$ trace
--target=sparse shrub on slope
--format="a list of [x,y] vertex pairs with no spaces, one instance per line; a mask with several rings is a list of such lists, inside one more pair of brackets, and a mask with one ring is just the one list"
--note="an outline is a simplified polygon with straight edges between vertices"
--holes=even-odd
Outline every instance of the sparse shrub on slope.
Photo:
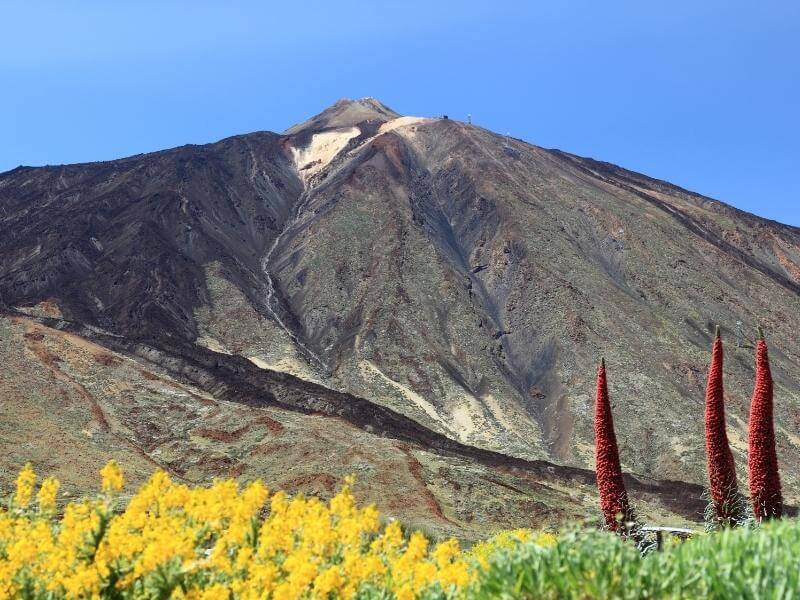
[[760,327],[756,353],[756,377],[750,411],[748,441],[748,476],[750,496],[755,516],[758,521],[782,516],[782,497],[776,450],[773,417],[773,383],[771,375],[767,346]]

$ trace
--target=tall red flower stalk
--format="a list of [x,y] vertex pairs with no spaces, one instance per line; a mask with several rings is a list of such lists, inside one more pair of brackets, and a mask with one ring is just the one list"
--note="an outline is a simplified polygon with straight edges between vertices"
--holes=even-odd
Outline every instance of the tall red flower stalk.
[[773,418],[773,383],[770,370],[767,346],[760,327],[756,353],[756,377],[749,418],[748,451],[748,467],[749,489],[755,517],[759,520],[781,517],[783,508],[780,479],[777,459]]
[[726,431],[723,378],[723,347],[719,327],[717,328],[708,376],[705,404],[705,437],[708,475],[711,495],[717,519],[723,523],[730,523],[739,516],[738,505],[738,493],[734,459],[730,447]]
[[607,386],[605,363],[603,359],[598,370],[596,388],[595,423],[596,477],[605,524],[610,530],[619,531],[621,523],[633,522],[634,516],[629,503],[620,463]]

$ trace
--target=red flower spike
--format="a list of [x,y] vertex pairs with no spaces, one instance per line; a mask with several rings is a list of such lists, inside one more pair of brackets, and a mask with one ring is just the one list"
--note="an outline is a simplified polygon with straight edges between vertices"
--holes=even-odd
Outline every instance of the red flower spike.
[[754,512],[757,520],[781,518],[783,505],[776,450],[773,417],[773,383],[770,370],[767,346],[760,328],[756,352],[756,377],[749,418],[748,451],[748,471],[749,489]]
[[708,475],[712,500],[717,518],[721,521],[729,523],[737,515],[736,504],[738,493],[734,459],[730,448],[726,431],[723,379],[723,346],[718,326],[713,347],[711,363],[709,370],[705,403],[705,437]]
[[620,518],[625,522],[633,521],[633,515],[625,488],[614,429],[606,379],[605,364],[602,360],[597,376],[595,416],[596,479],[600,497],[602,511],[605,523],[610,530],[617,531],[620,527]]

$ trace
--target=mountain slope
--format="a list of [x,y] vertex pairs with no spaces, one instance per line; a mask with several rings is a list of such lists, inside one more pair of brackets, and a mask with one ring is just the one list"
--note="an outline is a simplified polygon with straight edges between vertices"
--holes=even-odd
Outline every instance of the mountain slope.
[[[341,102],[282,134],[258,133],[105,163],[19,169],[0,175],[0,298],[8,308],[68,324],[79,336],[102,331],[103,343],[128,356],[139,343],[160,351],[159,368],[201,354],[224,369],[228,360],[240,361],[223,386],[235,401],[253,384],[250,370],[299,376],[283,388],[270,376],[258,384],[275,398],[311,395],[301,379],[358,399],[347,418],[370,431],[376,424],[357,415],[385,408],[455,442],[508,456],[587,468],[592,462],[591,400],[595,363],[605,354],[624,466],[649,477],[703,483],[702,404],[706,363],[714,325],[719,322],[728,340],[726,374],[732,443],[743,477],[747,404],[752,384],[751,332],[758,321],[769,331],[776,382],[779,452],[791,501],[799,493],[800,424],[794,416],[800,397],[796,378],[800,348],[793,334],[799,326],[800,231],[738,211],[721,203],[608,164],[541,148],[453,120],[401,117],[374,99]],[[193,382],[215,397],[219,384],[204,379]],[[394,420],[381,434],[402,437]],[[742,322],[743,347],[735,348],[737,322]]]

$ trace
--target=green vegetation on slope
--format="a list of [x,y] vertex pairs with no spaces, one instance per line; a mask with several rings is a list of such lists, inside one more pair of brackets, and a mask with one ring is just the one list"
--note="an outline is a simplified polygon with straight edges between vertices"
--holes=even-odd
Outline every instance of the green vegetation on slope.
[[490,565],[468,595],[475,598],[569,599],[602,598],[653,598],[786,599],[796,597],[800,589],[800,570],[796,561],[800,553],[800,522],[792,520],[770,522],[759,528],[737,528],[695,537],[691,541],[670,543],[663,551],[640,555],[635,545],[608,532],[580,530],[566,533],[551,547],[526,544],[500,551],[490,559]]

